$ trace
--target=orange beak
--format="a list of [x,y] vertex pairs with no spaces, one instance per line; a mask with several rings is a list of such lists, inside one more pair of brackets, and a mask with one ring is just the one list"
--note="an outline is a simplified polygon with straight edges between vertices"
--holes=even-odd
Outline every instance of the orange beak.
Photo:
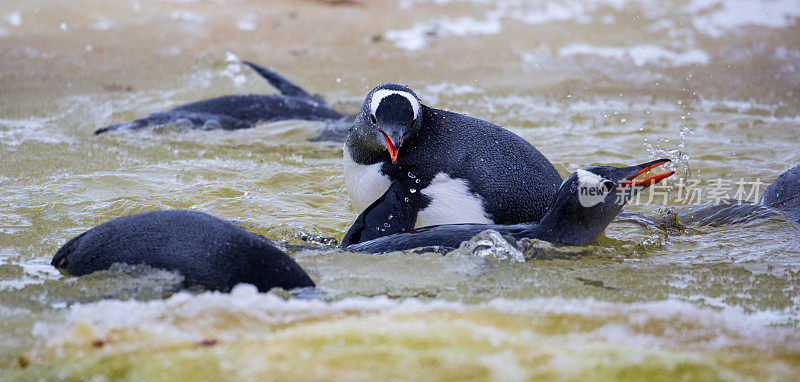
[[385,144],[388,150],[393,164],[397,164],[397,158],[399,149],[397,147],[402,144],[402,137],[400,138],[400,142],[396,146],[393,140],[390,136],[385,133],[381,131],[383,135],[385,140]]
[[633,180],[638,176],[643,174],[665,163],[669,162],[669,160],[661,160],[663,161],[658,161],[640,170],[634,175],[630,177],[620,184],[618,190],[621,190],[627,187],[632,186],[636,186],[648,184],[651,185],[655,184],[668,177],[674,174],[676,171],[670,171],[654,175],[649,176],[645,178],[638,180]]

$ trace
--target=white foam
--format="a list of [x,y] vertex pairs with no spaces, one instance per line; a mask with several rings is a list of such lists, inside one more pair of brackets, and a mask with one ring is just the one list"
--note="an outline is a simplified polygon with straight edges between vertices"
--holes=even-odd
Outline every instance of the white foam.
[[[783,28],[793,25],[800,16],[800,4],[795,0],[694,0],[686,6],[677,6],[671,2],[647,0],[554,0],[545,2],[532,0],[500,0],[493,2],[477,0],[415,0],[400,2],[400,8],[410,8],[419,3],[447,4],[453,2],[471,2],[477,7],[485,7],[483,20],[468,16],[456,17],[439,17],[415,24],[407,29],[387,31],[384,37],[396,43],[399,47],[410,50],[420,49],[441,36],[467,36],[497,34],[502,29],[504,20],[512,20],[531,25],[565,22],[575,22],[584,24],[597,23],[607,25],[615,24],[619,20],[614,14],[635,8],[641,13],[641,17],[652,25],[651,31],[664,31],[674,44],[669,47],[689,49],[683,53],[667,52],[657,52],[658,60],[688,60],[690,64],[708,62],[708,55],[696,48],[691,48],[694,44],[694,34],[700,33],[719,38],[727,31],[746,26],[763,26],[773,28]],[[683,19],[689,19],[694,28],[686,28]]]
[[[676,299],[639,303],[618,303],[598,301],[593,299],[543,298],[521,299],[494,299],[484,303],[470,304],[437,300],[424,302],[414,298],[395,300],[384,297],[354,297],[332,302],[318,300],[284,299],[271,294],[258,293],[252,285],[239,285],[229,294],[210,292],[193,295],[183,292],[166,299],[143,302],[134,300],[123,301],[109,300],[85,304],[76,304],[69,307],[63,321],[49,323],[37,322],[32,329],[33,335],[47,340],[52,347],[70,341],[71,327],[89,324],[97,337],[102,337],[107,330],[135,328],[140,332],[153,334],[164,341],[175,340],[201,340],[203,334],[196,327],[213,326],[228,313],[269,324],[284,324],[320,317],[353,313],[361,315],[378,314],[391,321],[392,316],[435,311],[470,312],[493,312],[524,315],[534,318],[538,316],[581,316],[608,321],[604,325],[590,332],[569,334],[573,337],[602,340],[614,344],[624,344],[645,348],[678,346],[689,343],[696,349],[716,349],[740,346],[746,346],[767,350],[776,346],[796,349],[800,339],[800,333],[793,329],[770,327],[768,311],[748,315],[738,308],[712,309]],[[215,330],[215,336],[223,340],[236,337],[259,338],[270,333],[248,332],[233,328]],[[658,334],[641,328],[664,325],[677,329]]]
[[421,89],[418,93],[422,99],[425,99],[428,104],[438,104],[441,96],[448,97],[463,95],[476,95],[485,93],[483,90],[467,84],[456,84],[443,82],[441,83],[428,85]]
[[231,79],[235,87],[239,87],[245,84],[247,80],[247,78],[242,72],[241,60],[238,56],[231,52],[225,52],[225,61],[227,64],[225,68],[220,72],[220,75]]
[[102,31],[110,30],[111,29],[116,26],[116,23],[113,21],[105,18],[101,18],[92,24],[91,28],[95,30]]
[[638,45],[625,47],[594,46],[580,43],[578,44],[572,44],[561,48],[558,52],[560,56],[575,56],[588,55],[614,59],[620,61],[631,60],[635,66],[643,66],[649,64],[656,64],[672,66],[682,66],[695,64],[700,65],[707,65],[710,60],[709,54],[699,49],[689,49],[683,52],[676,52],[654,45]]
[[170,15],[170,19],[176,20],[193,23],[201,24],[206,21],[206,16],[197,13],[186,11],[180,10],[176,10],[178,11],[173,11]]
[[793,24],[800,15],[800,4],[795,0],[775,0],[767,1],[745,0],[694,0],[685,7],[685,11],[691,15],[695,15],[692,19],[695,29],[709,35],[717,37],[721,36],[725,31],[750,25],[777,28],[786,27]]
[[258,27],[258,21],[260,17],[257,13],[249,12],[240,17],[236,25],[238,30],[249,31],[255,31]]
[[457,36],[490,35],[499,33],[502,27],[499,19],[491,17],[485,20],[478,20],[474,18],[465,16],[454,19],[446,17],[442,17],[415,24],[410,28],[402,30],[392,30],[385,32],[384,37],[388,40],[395,41],[396,45],[401,48],[409,50],[418,50],[439,37],[446,36]]
[[22,21],[21,12],[17,10],[3,17],[3,21],[8,25],[12,27],[18,27],[22,25]]

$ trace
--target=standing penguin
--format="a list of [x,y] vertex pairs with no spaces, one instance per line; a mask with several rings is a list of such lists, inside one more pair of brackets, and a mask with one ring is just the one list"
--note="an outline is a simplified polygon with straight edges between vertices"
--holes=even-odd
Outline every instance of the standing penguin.
[[369,92],[350,130],[344,146],[344,172],[347,189],[355,209],[361,211],[378,199],[387,191],[394,180],[410,180],[413,187],[410,192],[420,192],[422,198],[413,227],[460,223],[509,224],[540,221],[562,181],[557,171],[544,155],[522,138],[501,127],[483,120],[423,105],[415,93],[409,87],[393,84],[383,84]]

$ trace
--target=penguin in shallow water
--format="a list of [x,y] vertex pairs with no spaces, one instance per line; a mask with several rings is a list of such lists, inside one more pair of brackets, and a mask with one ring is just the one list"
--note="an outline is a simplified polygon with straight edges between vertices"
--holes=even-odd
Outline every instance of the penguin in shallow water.
[[[411,230],[391,227],[404,227],[394,219],[412,219],[408,212],[415,210],[404,205],[418,203],[418,197],[408,193],[408,187],[393,185],[382,198],[386,200],[403,200],[404,202],[394,202],[395,209],[391,211],[376,211],[372,208],[386,208],[387,203],[375,203],[362,213],[342,240],[342,246],[349,250],[357,252],[380,253],[430,247],[453,249],[483,231],[491,229],[514,239],[531,238],[547,241],[556,245],[577,245],[601,235],[605,229],[620,212],[627,201],[640,191],[672,175],[674,171],[665,172],[638,180],[634,178],[670,161],[667,158],[627,167],[595,166],[579,170],[568,177],[560,186],[546,213],[540,222],[508,225],[488,224],[454,224],[434,226]],[[385,219],[386,214],[395,215],[393,219]]]
[[[185,287],[199,286],[215,290],[229,290],[238,283],[251,283],[263,292],[277,286],[288,289],[316,286],[308,274],[291,258],[265,238],[247,231],[225,220],[198,211],[173,210],[146,212],[114,219],[99,225],[70,240],[57,251],[50,264],[73,275],[83,275],[110,268],[114,263],[145,264],[151,267],[176,272],[183,276]],[[364,212],[365,227],[358,236],[348,231],[351,240],[360,240],[361,244],[349,245],[348,250],[377,253],[429,246],[452,247],[488,228],[515,237],[533,237],[559,244],[579,244],[600,235],[628,199],[613,203],[618,194],[612,191],[630,186],[637,190],[672,174],[668,173],[633,182],[634,177],[666,161],[661,160],[642,165],[623,168],[598,166],[579,171],[564,182],[553,204],[540,224],[502,225],[447,225],[424,228],[412,233],[402,233],[370,240],[376,234],[368,228],[376,224],[380,213],[371,215],[372,208]],[[397,194],[395,200],[404,202],[406,197],[421,199],[419,194],[410,193],[407,187],[394,187],[386,194]],[[398,208],[388,213],[398,213],[397,220],[414,219],[415,208],[404,212],[401,204],[391,203]],[[579,200],[578,192],[583,189],[595,190],[591,199]]]
[[718,227],[749,223],[758,220],[774,218],[780,215],[795,223],[800,224],[800,166],[796,166],[783,173],[767,187],[757,203],[744,200],[727,199],[714,203],[688,206],[678,211],[668,210],[666,214],[652,219],[647,217],[639,216],[633,217],[641,223],[661,226],[669,229],[680,228],[685,225]]
[[218,129],[231,130],[249,128],[260,122],[273,122],[292,119],[328,122],[320,136],[311,140],[323,140],[342,141],[346,135],[347,129],[353,116],[347,116],[333,109],[318,95],[312,95],[274,71],[249,62],[242,62],[264,78],[281,93],[280,94],[260,95],[253,94],[243,95],[228,95],[183,105],[164,112],[157,112],[131,122],[107,126],[96,130],[95,135],[117,130],[137,130],[150,126],[167,125],[171,124],[194,129]]
[[208,289],[225,291],[240,283],[254,284],[260,291],[265,292],[274,287],[289,289],[315,286],[314,282],[297,263],[267,240],[227,221],[201,212],[185,210],[147,212],[116,218],[95,227],[70,240],[58,250],[51,262],[54,267],[64,269],[72,275],[83,275],[110,268],[113,263],[144,264],[156,268],[177,272],[183,276],[185,287],[200,286]]
[[767,187],[760,200],[760,204],[780,211],[791,220],[800,224],[800,165],[788,170],[782,174],[772,183]]
[[411,227],[461,223],[509,224],[540,221],[562,181],[557,171],[544,155],[522,138],[492,123],[464,115],[424,106],[410,88],[394,84],[384,84],[373,89],[367,96],[351,128],[344,145],[344,172],[346,185],[354,208],[361,211],[383,195],[395,180],[408,184],[412,193],[419,192],[421,196],[418,214]]
[[[76,276],[110,268],[113,263],[143,264],[180,273],[186,286],[201,285],[211,289],[227,290],[238,283],[252,283],[264,292],[277,285],[286,289],[315,286],[302,268],[265,238],[251,233],[225,220],[197,211],[174,210],[148,212],[117,218],[91,229],[68,242],[58,250],[51,264]],[[393,228],[389,235],[381,230],[387,220],[378,220],[396,212],[392,220],[413,220],[416,209],[393,203],[376,204],[383,208],[394,205],[396,209],[373,212],[372,207],[365,210],[343,240],[344,249],[357,252],[380,253],[423,247],[455,248],[484,230],[492,229],[511,239],[534,238],[551,242],[557,245],[576,245],[599,236],[635,193],[671,175],[667,172],[636,180],[637,176],[668,161],[659,160],[629,167],[596,166],[577,171],[564,181],[546,215],[540,223],[509,225],[486,225],[464,224],[429,227],[409,232]],[[800,208],[800,171],[799,166],[780,176],[767,190],[762,199],[770,203],[776,196],[785,202],[775,208],[789,216]],[[406,196],[413,203],[420,194],[410,193],[405,185],[390,188],[383,200],[405,201]],[[768,194],[778,190],[781,194]]]

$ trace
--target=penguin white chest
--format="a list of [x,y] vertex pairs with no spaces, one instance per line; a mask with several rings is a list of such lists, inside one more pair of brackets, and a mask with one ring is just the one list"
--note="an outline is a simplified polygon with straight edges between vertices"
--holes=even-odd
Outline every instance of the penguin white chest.
[[391,184],[390,178],[381,172],[382,163],[378,163],[370,165],[362,165],[353,161],[346,146],[344,149],[344,174],[346,187],[353,206],[356,211],[360,213],[387,191]]
[[453,178],[444,173],[439,173],[434,177],[429,185],[420,192],[430,199],[429,205],[418,213],[415,228],[435,225],[469,223],[488,224],[492,223],[483,206],[482,198],[478,195],[471,192],[465,180]]

